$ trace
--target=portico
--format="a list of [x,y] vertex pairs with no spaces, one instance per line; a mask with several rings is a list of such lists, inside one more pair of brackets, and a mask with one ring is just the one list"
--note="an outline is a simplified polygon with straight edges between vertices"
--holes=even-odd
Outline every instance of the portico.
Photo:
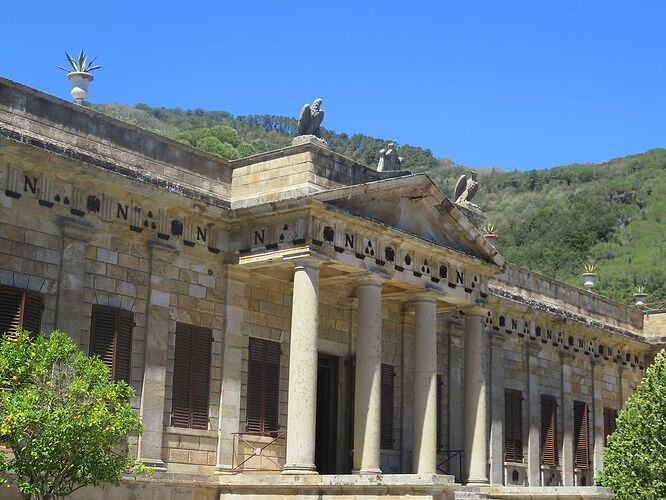
[[[474,254],[424,241],[412,246],[400,241],[400,231],[360,218],[345,221],[321,212],[316,201],[304,200],[300,217],[293,204],[286,218],[273,213],[274,220],[264,220],[253,228],[239,228],[239,237],[248,246],[239,250],[239,264],[257,274],[292,282],[290,329],[286,448],[283,474],[316,474],[317,382],[318,340],[321,336],[322,306],[325,297],[334,296],[346,300],[353,319],[348,344],[354,374],[347,380],[350,396],[346,408],[350,422],[347,430],[352,456],[347,471],[361,476],[391,473],[382,467],[382,459],[392,454],[381,446],[386,425],[382,397],[382,364],[387,355],[399,358],[394,364],[401,383],[400,403],[395,411],[400,423],[396,431],[396,451],[411,458],[390,468],[395,472],[432,475],[438,473],[438,427],[445,402],[437,400],[439,367],[438,340],[444,332],[438,330],[438,314],[454,313],[464,316],[466,357],[464,365],[465,425],[465,479],[480,485],[488,481],[485,419],[486,374],[483,361],[486,345],[483,329],[486,278],[499,270],[499,265],[491,259],[498,254],[482,247]],[[383,327],[397,330],[399,352],[383,352]],[[395,326],[386,320],[390,310],[396,315]],[[411,415],[401,411],[404,404],[413,408]],[[290,230],[288,241],[281,237]],[[346,230],[345,223],[357,230]]]

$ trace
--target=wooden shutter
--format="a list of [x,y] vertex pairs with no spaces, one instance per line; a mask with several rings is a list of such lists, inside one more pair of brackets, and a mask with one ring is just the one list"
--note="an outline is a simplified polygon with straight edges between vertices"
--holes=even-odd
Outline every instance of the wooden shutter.
[[21,326],[26,330],[36,334],[40,332],[41,328],[41,322],[43,306],[42,295],[38,293],[30,291],[25,291],[23,294],[22,317],[22,322]]
[[554,397],[550,395],[541,395],[541,464],[549,466],[554,466],[558,464],[559,460],[558,453],[558,449],[556,409],[556,402]]
[[212,335],[212,330],[181,323],[177,323],[176,329],[172,399],[172,425],[176,427],[183,427],[199,429],[208,429],[208,414],[209,392],[210,366]]
[[382,449],[393,449],[393,418],[394,410],[393,406],[394,402],[394,366],[382,363],[381,368],[381,432],[380,441]]
[[132,343],[132,336],[134,324],[134,318],[132,312],[125,310],[118,310],[116,327],[115,348],[115,356],[113,380],[122,380],[129,382],[130,378]]
[[192,329],[190,325],[186,325],[181,323],[177,323],[175,341],[173,383],[172,400],[172,426],[179,427],[190,427],[189,389],[191,384],[191,368],[192,354],[191,350],[192,340]]
[[523,428],[522,421],[522,391],[510,389],[505,389],[505,395],[504,399],[505,407],[504,430],[505,461],[510,462],[523,462],[523,447],[522,432]]
[[7,334],[14,336],[17,328],[21,327],[33,333],[38,333],[41,328],[41,319],[43,306],[42,295],[38,293],[17,288],[4,286],[0,286],[0,334]]
[[618,414],[617,409],[613,408],[603,408],[604,433],[604,446],[606,446],[608,436],[616,430],[616,421]]
[[91,329],[90,354],[99,356],[102,361],[108,366],[111,379],[129,381],[131,365],[132,335],[134,323],[133,313],[129,311],[106,306],[94,305],[92,310]]
[[280,352],[280,343],[254,338],[249,338],[248,365],[247,398],[246,411],[246,432],[258,434],[265,434],[278,430],[279,402]]
[[587,402],[578,401],[574,401],[573,405],[574,419],[574,441],[575,467],[582,469],[588,469],[590,464],[589,455],[589,430],[588,419],[589,407]]

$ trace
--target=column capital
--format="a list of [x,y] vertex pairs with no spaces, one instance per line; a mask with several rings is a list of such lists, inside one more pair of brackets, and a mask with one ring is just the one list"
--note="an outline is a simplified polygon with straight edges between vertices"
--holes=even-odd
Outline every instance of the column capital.
[[355,278],[354,279],[358,287],[363,286],[376,286],[381,287],[385,280],[380,276],[373,273],[369,273]]
[[308,268],[317,269],[324,263],[328,262],[328,259],[314,254],[306,254],[292,257],[286,257],[284,261],[288,261],[294,265],[294,267],[301,267]]
[[424,290],[415,293],[411,298],[410,296],[410,302],[416,303],[417,302],[421,302],[436,303],[438,299],[439,295],[435,292],[426,290]]
[[70,239],[77,240],[86,243],[90,241],[94,226],[86,221],[65,216],[61,216],[58,220],[59,224],[61,227],[63,237]]
[[471,307],[463,309],[462,310],[465,316],[481,316],[485,317],[488,313],[489,309],[479,306],[471,306]]

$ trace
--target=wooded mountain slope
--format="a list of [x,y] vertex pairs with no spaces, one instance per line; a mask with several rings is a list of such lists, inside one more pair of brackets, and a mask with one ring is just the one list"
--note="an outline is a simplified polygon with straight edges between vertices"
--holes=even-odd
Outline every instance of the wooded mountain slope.
[[[630,302],[636,285],[645,285],[649,302],[666,299],[666,149],[654,149],[643,153],[596,164],[579,164],[532,171],[506,171],[494,168],[478,168],[480,187],[474,202],[482,208],[499,234],[498,249],[509,261],[549,276],[580,286],[583,266],[588,263],[596,264],[599,277],[595,292],[623,302]],[[99,104],[91,106],[101,112],[228,158],[236,158],[288,146],[296,126],[295,118],[268,115],[234,116],[224,111],[186,110],[150,107],[145,105]],[[458,176],[471,170],[448,159],[435,159],[430,150],[402,144],[400,150],[405,169],[427,173],[450,198]],[[391,141],[358,134],[350,135],[324,130],[323,135],[333,150],[367,165],[376,166],[379,150]]]

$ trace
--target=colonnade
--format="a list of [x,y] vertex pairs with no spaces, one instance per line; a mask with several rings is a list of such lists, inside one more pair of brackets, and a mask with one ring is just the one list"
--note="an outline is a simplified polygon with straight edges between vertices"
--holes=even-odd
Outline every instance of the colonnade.
[[[315,460],[315,435],[317,386],[316,382],[318,355],[317,348],[319,307],[319,269],[321,262],[312,256],[296,261],[294,272],[290,349],[286,458],[283,474],[316,474]],[[359,474],[380,474],[382,302],[382,278],[371,275],[359,279],[357,283],[358,313],[358,330],[354,400],[354,445],[353,472]],[[415,310],[413,413],[414,423],[412,472],[419,474],[437,474],[437,296],[425,289],[411,297]],[[487,454],[485,393],[487,382],[487,374],[483,367],[484,336],[482,331],[485,309],[474,308],[466,312],[465,367],[470,367],[465,374],[465,464],[469,482],[480,483],[487,482]]]

